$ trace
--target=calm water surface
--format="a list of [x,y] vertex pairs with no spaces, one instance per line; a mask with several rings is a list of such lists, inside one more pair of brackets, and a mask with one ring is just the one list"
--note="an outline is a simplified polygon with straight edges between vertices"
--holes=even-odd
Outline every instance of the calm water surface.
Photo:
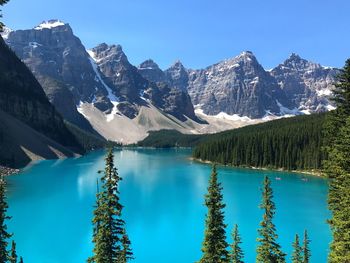
[[[125,205],[124,215],[135,255],[134,263],[181,263],[194,262],[200,258],[206,209],[203,205],[210,170],[210,166],[193,162],[188,159],[190,150],[123,150],[115,152],[115,160],[123,180],[120,185],[122,203]],[[26,263],[76,263],[85,262],[92,249],[91,239],[92,233],[91,218],[95,199],[97,171],[104,168],[104,151],[97,151],[81,158],[40,162],[28,168],[19,175],[8,178],[9,188],[9,214],[14,217],[9,223],[10,232],[14,232],[19,254],[23,256]],[[290,261],[291,243],[296,233],[302,234],[304,228],[308,229],[311,240],[312,258],[311,262],[319,263],[326,262],[327,248],[330,241],[330,231],[325,221],[330,216],[326,202],[328,185],[326,180],[315,177],[307,177],[307,181],[301,180],[306,176],[295,174],[245,169],[219,168],[219,178],[224,188],[224,198],[227,206],[225,211],[229,234],[234,223],[238,223],[242,237],[246,263],[255,262],[257,228],[262,215],[258,207],[261,195],[260,188],[264,176],[268,175],[272,181],[277,209],[275,220],[277,226],[280,242]]]

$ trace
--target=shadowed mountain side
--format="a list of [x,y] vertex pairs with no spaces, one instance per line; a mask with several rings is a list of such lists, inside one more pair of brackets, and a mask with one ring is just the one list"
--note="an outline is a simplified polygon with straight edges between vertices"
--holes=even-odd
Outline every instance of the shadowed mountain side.
[[0,165],[19,168],[26,166],[32,160],[55,159],[65,157],[72,157],[75,155],[73,152],[36,131],[27,125],[8,114],[7,114],[0,110]]

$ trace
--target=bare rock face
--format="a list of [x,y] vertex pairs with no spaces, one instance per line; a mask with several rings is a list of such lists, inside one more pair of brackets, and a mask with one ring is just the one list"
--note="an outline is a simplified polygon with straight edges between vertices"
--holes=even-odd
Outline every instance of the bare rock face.
[[187,84],[189,80],[188,72],[180,61],[176,61],[170,68],[165,71],[165,75],[166,75],[168,81],[172,87],[182,90],[186,91],[187,89]]
[[153,60],[149,59],[140,64],[138,68],[139,73],[146,79],[150,81],[155,83],[159,82],[166,83],[168,82],[167,78],[165,74]]
[[[43,87],[45,92],[53,103],[64,117],[69,121],[83,128],[89,127],[88,122],[77,112],[76,105],[79,105],[80,101],[87,102],[93,102],[102,97],[106,97],[107,92],[100,80],[96,77],[96,73],[92,66],[89,56],[81,42],[78,38],[74,36],[72,29],[69,25],[56,20],[52,20],[42,23],[33,29],[13,31],[8,34],[6,42],[17,55],[30,69]],[[66,94],[66,96],[61,95]]]
[[289,58],[272,70],[270,73],[276,80],[281,88],[286,94],[289,99],[294,103],[299,110],[309,112],[315,112],[324,111],[332,107],[332,104],[329,99],[332,92],[333,83],[335,82],[335,77],[340,71],[334,68],[324,67],[320,65],[306,60],[295,54],[292,54]]
[[241,54],[235,58],[218,63],[202,70],[189,71],[189,83],[188,90],[194,104],[199,104],[205,113],[211,115],[215,115],[221,112],[225,112],[229,114],[236,114],[253,118],[260,118],[264,116],[268,113],[279,114],[279,107],[277,101],[288,107],[293,107],[284,94],[273,77],[268,74],[258,62],[254,55],[248,51]]
[[[39,83],[24,63],[21,62],[14,52],[12,52],[0,36],[0,110],[5,115],[11,116],[15,120],[28,126],[37,133],[41,133],[52,140],[62,145],[78,151],[82,150],[75,138],[66,127],[61,116],[56,110],[54,106],[50,103]],[[13,146],[15,142],[10,140],[2,135],[0,140],[0,148],[4,149],[1,144],[6,142],[7,147]],[[10,156],[6,156],[6,151],[2,153],[3,160],[13,158]],[[5,125],[2,129],[8,132]],[[13,165],[11,163],[4,163],[7,164]]]
[[221,112],[254,118],[261,118],[267,115],[273,115],[282,116],[286,114],[299,114],[326,111],[334,108],[329,100],[336,74],[338,70],[321,66],[301,58],[294,54],[287,60],[271,71],[265,71],[251,51],[246,51],[235,57],[218,63],[201,70],[186,70],[179,60],[164,72],[151,60],[146,61],[139,66],[139,72],[146,78],[158,82],[162,82],[172,87],[188,92],[194,105],[201,109],[205,114],[215,115]]

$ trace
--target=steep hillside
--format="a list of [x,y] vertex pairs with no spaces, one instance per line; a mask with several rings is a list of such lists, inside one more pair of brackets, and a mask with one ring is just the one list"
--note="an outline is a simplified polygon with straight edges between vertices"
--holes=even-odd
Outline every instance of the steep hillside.
[[0,110],[0,166],[19,168],[23,167],[33,160],[54,159],[65,157],[71,157],[76,156],[74,152],[51,139],[38,132],[29,126],[10,115]]
[[34,129],[42,133],[53,140],[65,146],[73,148],[79,151],[81,149],[74,138],[64,124],[61,116],[55,109],[48,100],[42,88],[30,71],[16,56],[7,46],[0,37],[0,109],[25,123]]

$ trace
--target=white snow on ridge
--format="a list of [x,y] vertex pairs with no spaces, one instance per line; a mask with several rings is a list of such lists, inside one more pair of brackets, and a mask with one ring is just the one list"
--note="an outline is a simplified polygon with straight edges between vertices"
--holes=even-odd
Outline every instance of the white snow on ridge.
[[43,22],[39,25],[34,28],[36,30],[50,29],[53,28],[60,26],[64,26],[65,24],[65,23],[59,20],[48,20],[50,21],[45,21]]
[[246,116],[240,116],[237,114],[230,115],[224,112],[220,112],[219,114],[215,115],[209,115],[205,114],[201,108],[196,108],[195,111],[196,114],[204,115],[207,116],[219,119],[227,120],[232,121],[238,121],[249,122],[253,120],[248,117]]
[[5,27],[3,28],[3,32],[1,32],[1,35],[4,40],[8,39],[9,34],[14,30],[9,29],[11,28]]
[[334,110],[337,108],[333,106],[329,104],[329,105],[326,106],[326,107],[328,111]]
[[86,51],[95,62],[96,62],[96,58],[95,53],[91,50],[86,50]]
[[280,113],[283,115],[300,115],[300,111],[297,108],[291,109],[284,107],[277,99],[276,102],[280,109]]
[[119,104],[119,100],[118,99],[113,93],[111,89],[103,80],[98,69],[98,67],[93,58],[91,56],[89,59],[95,73],[98,81],[104,86],[108,94],[107,96],[111,102],[114,106],[110,114],[106,115],[107,121],[108,122],[112,121],[113,120],[115,115],[118,111],[117,106]]
[[333,93],[332,92],[330,89],[326,88],[325,89],[317,90],[316,91],[316,92],[318,96],[329,96]]

